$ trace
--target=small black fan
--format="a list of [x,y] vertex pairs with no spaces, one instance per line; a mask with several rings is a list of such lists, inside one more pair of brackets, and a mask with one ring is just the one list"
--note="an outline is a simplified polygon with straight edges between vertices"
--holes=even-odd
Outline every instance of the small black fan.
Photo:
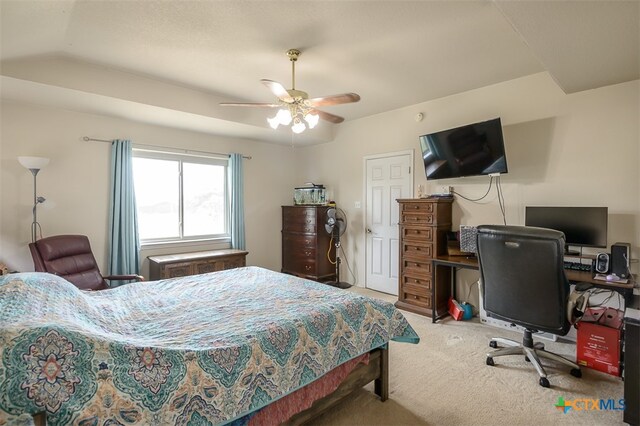
[[327,284],[343,289],[351,287],[349,283],[340,281],[340,266],[341,260],[338,254],[341,246],[340,237],[346,231],[347,223],[346,216],[343,210],[332,207],[327,210],[327,216],[325,224],[325,231],[331,235],[336,249],[336,258],[335,262],[330,260],[336,267],[336,281],[332,282],[327,282]]

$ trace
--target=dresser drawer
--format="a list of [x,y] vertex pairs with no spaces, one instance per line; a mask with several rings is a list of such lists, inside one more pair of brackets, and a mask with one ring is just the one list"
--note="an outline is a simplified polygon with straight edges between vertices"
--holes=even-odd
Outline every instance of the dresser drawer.
[[416,212],[403,212],[401,218],[401,224],[410,224],[427,225],[427,226],[435,224],[435,214]]
[[402,268],[401,273],[410,275],[416,277],[430,277],[431,275],[433,266],[430,260],[423,261],[406,259],[402,258]]
[[433,213],[435,210],[435,203],[427,202],[405,202],[401,204],[402,208],[401,209],[401,213],[409,212],[428,213]]
[[430,291],[432,287],[431,282],[431,276],[427,277],[413,276],[405,274],[401,277],[403,289],[412,288],[419,288],[423,289],[425,293],[424,295],[430,294]]
[[401,254],[403,259],[411,260],[426,261],[434,257],[434,245],[430,243],[422,243],[407,241],[402,241],[402,252]]
[[300,233],[313,234],[317,233],[317,228],[315,223],[304,223],[288,222],[283,223],[283,230],[289,232],[295,232]]
[[401,296],[402,300],[406,303],[427,309],[431,309],[432,304],[432,299],[430,294],[425,296],[420,290],[414,291],[413,287],[408,289],[403,289]]
[[293,246],[289,247],[284,247],[283,254],[287,260],[290,260],[294,262],[305,263],[315,263],[317,254],[317,250],[313,247],[295,248]]
[[433,241],[434,229],[431,227],[424,227],[413,225],[407,225],[405,226],[401,226],[400,230],[401,232],[401,238],[407,240],[414,240],[431,242]]
[[283,249],[286,247],[293,247],[297,250],[304,248],[315,248],[317,243],[316,236],[314,235],[303,235],[295,234],[283,233],[283,239],[282,243],[283,245]]
[[315,275],[318,273],[317,268],[318,270],[315,260],[303,261],[299,261],[292,259],[283,259],[283,271],[289,273],[293,272],[297,274],[310,275]]
[[316,222],[317,218],[316,209],[307,209],[297,208],[295,209],[287,209],[283,211],[283,224],[288,222],[293,223],[305,223],[310,224]]

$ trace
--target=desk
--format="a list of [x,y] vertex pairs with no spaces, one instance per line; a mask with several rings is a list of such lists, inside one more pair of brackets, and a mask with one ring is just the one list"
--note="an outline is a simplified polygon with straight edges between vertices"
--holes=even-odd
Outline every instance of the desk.
[[[442,269],[446,268],[450,269],[451,284],[450,285],[450,293],[451,297],[455,298],[456,292],[456,271],[458,268],[465,269],[479,270],[478,261],[476,257],[457,256],[440,255],[432,259],[433,269],[432,276],[434,283],[439,270],[443,273]],[[566,269],[565,274],[570,283],[574,283],[583,282],[592,284],[596,287],[616,291],[623,295],[626,305],[630,303],[633,297],[633,290],[634,286],[633,282],[625,284],[619,283],[614,283],[593,279],[591,272],[571,270]],[[432,323],[449,314],[447,309],[444,313],[437,317],[438,308],[436,303],[432,306],[433,310]],[[442,300],[434,297],[434,301]]]

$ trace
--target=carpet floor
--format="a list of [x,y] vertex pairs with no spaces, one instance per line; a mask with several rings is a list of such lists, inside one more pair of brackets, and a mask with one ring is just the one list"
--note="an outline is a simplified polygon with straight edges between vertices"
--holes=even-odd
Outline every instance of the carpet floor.
[[[485,365],[486,353],[492,350],[488,344],[491,337],[503,337],[521,341],[523,334],[481,324],[478,319],[456,322],[449,317],[433,324],[429,318],[403,311],[412,326],[422,339],[418,345],[390,342],[390,398],[383,404],[373,392],[373,386],[369,385],[350,396],[337,406],[311,422],[312,425],[503,425],[622,425],[622,410],[593,410],[590,403],[586,405],[589,409],[579,410],[571,409],[564,413],[555,406],[560,398],[569,401],[581,399],[596,400],[614,400],[618,409],[618,401],[623,398],[623,379],[586,368],[582,369],[582,379],[569,375],[569,369],[548,361],[542,361],[552,387],[544,388],[539,385],[537,372],[523,357],[511,356],[496,358],[494,367]],[[575,344],[571,342],[535,339],[544,343],[545,348],[575,360]],[[396,297],[360,288],[353,288],[352,291],[393,302]]]

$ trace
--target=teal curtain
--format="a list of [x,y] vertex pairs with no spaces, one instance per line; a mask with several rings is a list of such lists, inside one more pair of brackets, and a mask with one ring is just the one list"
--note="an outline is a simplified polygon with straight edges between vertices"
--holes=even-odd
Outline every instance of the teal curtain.
[[111,157],[111,172],[110,179],[111,183],[109,207],[109,275],[132,274],[139,274],[140,265],[139,252],[140,247],[134,186],[133,178],[132,147],[131,141],[125,140],[113,140],[112,144]]
[[245,243],[244,212],[244,197],[243,190],[244,186],[243,169],[243,158],[241,154],[234,153],[230,155],[228,171],[229,175],[230,199],[231,203],[230,220],[231,246],[232,248],[244,250],[246,248]]

